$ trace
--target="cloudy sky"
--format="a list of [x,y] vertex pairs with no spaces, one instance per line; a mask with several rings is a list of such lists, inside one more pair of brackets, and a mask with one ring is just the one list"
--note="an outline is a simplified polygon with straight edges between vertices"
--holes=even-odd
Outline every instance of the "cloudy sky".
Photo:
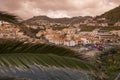
[[94,16],[102,14],[107,11],[116,7],[119,5],[120,5],[120,0],[0,0],[0,10],[3,11],[7,11],[11,13],[13,13],[19,16],[24,19],[25,19],[35,16],[42,15],[46,15],[50,17],[56,18],[65,17],[82,16]]

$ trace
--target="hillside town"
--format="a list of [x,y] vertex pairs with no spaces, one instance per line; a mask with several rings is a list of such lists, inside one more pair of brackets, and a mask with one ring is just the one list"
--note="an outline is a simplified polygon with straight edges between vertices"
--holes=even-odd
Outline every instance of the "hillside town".
[[90,32],[81,32],[80,29],[76,28],[66,28],[68,29],[64,29],[61,31],[57,30],[47,29],[44,31],[39,31],[36,35],[36,37],[49,43],[61,46],[61,45],[74,48],[74,47],[81,46],[81,45],[84,46],[90,45],[92,47],[96,47],[100,50],[101,50],[106,47],[106,48],[111,46],[107,46],[108,44],[113,45],[119,44],[120,46],[120,30],[105,31],[105,30],[96,29]]
[[96,29],[91,32],[80,32],[80,29],[74,28],[67,28],[69,29],[64,29],[61,31],[55,31],[51,29],[47,29],[46,31],[41,31],[36,34],[36,37],[40,38],[40,39],[44,37],[47,41],[48,39],[48,42],[53,43],[59,45],[71,46],[75,46],[81,43],[84,44],[99,43],[101,43],[101,41],[104,42],[117,42],[120,36],[120,30],[107,31]]
[[[28,27],[36,29],[37,28],[43,29],[47,29],[53,27],[66,27],[64,28],[73,27],[80,28],[85,26],[86,27],[92,26],[93,27],[107,27],[111,26],[109,23],[109,22],[106,18],[102,18],[90,17],[78,17],[80,16],[73,18],[59,18],[61,19],[50,18],[46,16],[37,16],[35,17],[34,17],[23,22],[28,26],[26,27]],[[113,24],[111,25],[114,26],[120,26],[120,21],[119,21],[117,22],[116,22]]]
[[[77,27],[69,27],[61,29],[56,30],[51,27],[43,29],[40,29],[36,34],[34,38],[28,36],[23,33],[18,27],[14,26],[13,25],[6,22],[4,22],[4,26],[1,25],[0,32],[0,38],[9,38],[16,39],[22,41],[30,42],[35,43],[46,43],[54,45],[62,46],[70,48],[77,51],[80,51],[82,45],[82,48],[83,46],[85,50],[92,49],[97,49],[101,51],[102,50],[111,46],[109,45],[120,45],[120,30],[112,30],[110,31],[106,30],[102,30],[99,28],[97,28],[91,31],[81,31],[81,27],[80,29],[77,25],[79,24],[75,24],[73,25]],[[79,26],[87,27],[90,26],[94,26],[109,27],[107,22],[105,18],[101,18],[96,20],[92,19],[88,19],[83,22],[81,22],[80,21]],[[120,22],[116,22],[114,26],[120,26]],[[34,29],[37,29],[37,27],[32,25],[31,27],[30,25],[27,27],[30,27]],[[39,27],[41,27],[40,25]]]
[[99,18],[97,19],[93,18],[89,18],[84,21],[74,25],[74,26],[78,27],[79,26],[96,26],[107,27],[108,25],[106,18]]
[[120,0],[11,0],[0,0],[0,80],[120,80]]

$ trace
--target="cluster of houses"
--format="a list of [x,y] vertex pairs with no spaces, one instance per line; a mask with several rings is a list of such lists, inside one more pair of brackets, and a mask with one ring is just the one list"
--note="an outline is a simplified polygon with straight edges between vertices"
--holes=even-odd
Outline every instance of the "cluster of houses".
[[[0,38],[16,38],[17,36],[18,35],[22,35],[17,31],[20,31],[16,28],[12,28],[14,27],[9,28],[8,26],[1,26],[0,31]],[[18,32],[18,33],[17,34],[17,32]]]
[[101,41],[104,42],[110,42],[118,40],[120,37],[120,30],[107,31],[98,29],[96,29],[90,32],[81,32],[79,28],[66,28],[62,30],[61,31],[49,29],[46,29],[46,31],[41,31],[36,34],[36,36],[40,38],[44,36],[44,40],[45,39],[50,43],[58,45],[62,45],[72,47],[72,46],[76,46],[80,44],[90,44],[101,43]]
[[[120,30],[105,31],[105,30],[96,29],[92,31],[87,32],[87,31],[84,32],[80,30],[81,29],[77,27],[73,27],[65,28],[61,30],[53,30],[52,28],[48,28],[44,30],[41,31],[41,29],[36,35],[36,37],[40,39],[33,39],[25,35],[24,34],[24,33],[20,31],[20,29],[10,24],[6,23],[4,26],[0,26],[1,27],[0,30],[0,38],[9,38],[16,39],[24,41],[26,40],[32,42],[41,42],[48,41],[46,42],[51,43],[57,45],[62,45],[71,47],[76,46],[80,44],[84,44],[82,45],[89,44],[93,44],[107,42],[114,42],[120,40]],[[91,21],[96,23],[96,22],[90,19],[89,20],[85,20],[86,24]],[[103,18],[99,19],[97,20],[99,21],[105,21],[105,19]],[[119,22],[117,22],[116,25],[119,25]],[[93,24],[89,24],[87,25],[91,25]],[[104,24],[104,26],[108,26],[106,25]],[[101,25],[103,25],[102,23]]]
[[[73,26],[77,27],[82,26],[95,26],[108,27],[109,25],[107,20],[105,19],[107,18],[100,18],[96,19],[92,18],[90,18],[84,21],[73,25]],[[120,26],[120,21],[119,21],[117,22],[112,26]]]
[[108,20],[107,22],[106,18],[100,18],[96,19],[92,18],[90,18],[86,20],[77,24],[75,24],[73,25],[77,27],[80,26],[96,26],[107,27],[108,25]]

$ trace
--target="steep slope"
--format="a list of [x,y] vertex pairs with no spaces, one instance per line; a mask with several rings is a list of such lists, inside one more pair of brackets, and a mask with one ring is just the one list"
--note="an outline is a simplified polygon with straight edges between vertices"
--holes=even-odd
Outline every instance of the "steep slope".
[[98,17],[104,17],[109,20],[109,24],[111,24],[111,25],[118,21],[120,21],[120,6],[117,7],[105,13]]

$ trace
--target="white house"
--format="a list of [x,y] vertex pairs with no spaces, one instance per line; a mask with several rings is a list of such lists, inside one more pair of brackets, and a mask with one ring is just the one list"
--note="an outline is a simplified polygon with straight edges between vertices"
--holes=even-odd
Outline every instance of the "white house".
[[71,47],[74,46],[78,45],[78,42],[77,42],[73,40],[68,40],[70,41],[65,41],[64,40],[63,45]]
[[78,45],[78,42],[73,40],[67,40],[60,38],[54,38],[47,40],[51,43],[54,43],[56,45],[62,45],[71,47],[74,46]]

